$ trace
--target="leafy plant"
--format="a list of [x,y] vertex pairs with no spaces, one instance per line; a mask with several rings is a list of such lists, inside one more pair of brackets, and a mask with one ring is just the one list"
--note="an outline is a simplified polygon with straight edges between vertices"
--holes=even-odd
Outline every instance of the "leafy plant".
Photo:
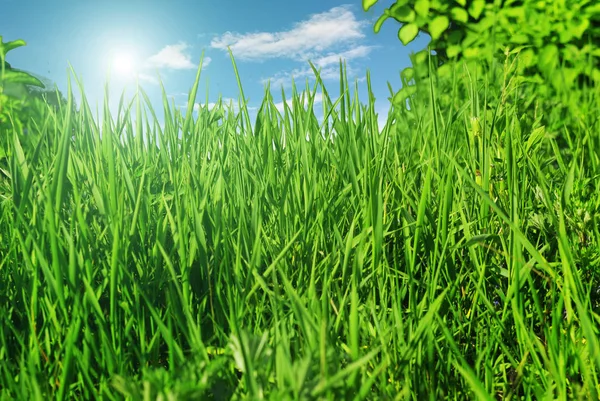
[[[588,0],[563,0],[559,1],[521,0],[398,0],[385,10],[373,27],[377,33],[385,21],[391,18],[402,24],[397,35],[404,45],[412,42],[420,31],[431,36],[430,48],[435,51],[440,63],[461,58],[483,60],[498,58],[502,59],[505,52],[519,53],[519,71],[528,78],[537,82],[549,82],[554,89],[563,91],[584,83],[590,84],[600,82],[600,49],[596,46],[600,41],[600,3]],[[380,0],[362,0],[365,12]]]
[[[27,133],[33,131],[27,127],[34,121],[39,121],[45,112],[45,106],[50,104],[56,112],[61,104],[66,103],[66,99],[58,89],[52,88],[52,84],[49,80],[15,68],[6,61],[7,53],[26,44],[24,40],[19,40],[4,42],[0,35],[0,143],[10,143],[14,133],[20,136],[23,147],[35,147],[39,138]],[[4,157],[12,152],[12,147],[2,146],[0,150],[0,166]]]
[[[24,40],[17,40],[8,42],[4,42],[2,36],[0,36],[0,95],[4,95],[4,102],[0,104],[0,108],[3,103],[5,107],[9,97],[13,101],[23,99],[27,93],[27,86],[32,86],[42,88],[46,87],[40,80],[29,73],[12,68],[10,64],[6,60],[6,55],[11,51],[19,47],[27,45]],[[3,114],[6,118],[6,109],[0,109],[0,119]]]

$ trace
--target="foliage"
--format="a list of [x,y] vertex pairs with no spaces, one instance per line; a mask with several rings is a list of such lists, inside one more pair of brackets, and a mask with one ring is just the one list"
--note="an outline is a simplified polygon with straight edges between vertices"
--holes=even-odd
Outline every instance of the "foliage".
[[[32,128],[41,139],[35,148],[23,148],[18,131],[11,139],[7,178],[0,182],[0,398],[5,399],[390,399],[598,399],[600,363],[599,341],[600,187],[600,96],[577,90],[572,99],[584,112],[574,124],[557,114],[549,114],[550,125],[543,126],[507,64],[501,85],[481,84],[471,66],[451,66],[448,75],[420,80],[409,98],[411,108],[393,107],[384,126],[379,126],[368,74],[368,104],[360,103],[341,68],[339,98],[332,97],[318,77],[315,87],[292,91],[292,100],[280,114],[268,87],[256,120],[251,122],[240,83],[239,108],[202,105],[197,118],[193,114],[201,70],[196,77],[185,113],[170,105],[163,91],[164,126],[141,88],[131,101],[122,101],[116,115],[109,114],[107,98],[102,122],[95,120],[83,92],[80,110],[72,108],[72,94],[58,111],[47,105]],[[316,95],[322,95],[325,118],[321,124],[313,106]],[[559,147],[553,126],[566,130],[570,141]],[[495,110],[488,109],[486,99],[498,99]]]
[[[600,49],[596,46],[600,41],[600,3],[589,0],[451,0],[397,0],[380,17],[374,27],[376,33],[384,22],[391,17],[402,24],[398,32],[399,39],[406,45],[416,38],[419,31],[429,34],[431,38],[431,48],[435,50],[440,63],[462,57],[469,60],[476,59],[480,61],[495,58],[503,59],[506,49],[511,53],[519,53],[519,69],[521,74],[538,83],[549,82],[554,90],[563,91],[583,83],[600,83]],[[363,9],[368,10],[379,0],[363,0]]]
[[26,45],[25,41],[19,40],[4,42],[0,35],[0,145],[0,168],[2,166],[5,156],[11,152],[10,146],[6,146],[14,132],[20,133],[23,146],[32,148],[40,138],[23,134],[27,132],[33,132],[28,127],[33,122],[40,120],[45,113],[45,105],[50,105],[56,110],[67,101],[59,90],[52,87],[52,83],[43,77],[39,77],[31,73],[14,68],[6,61],[6,57],[9,52],[19,47]]

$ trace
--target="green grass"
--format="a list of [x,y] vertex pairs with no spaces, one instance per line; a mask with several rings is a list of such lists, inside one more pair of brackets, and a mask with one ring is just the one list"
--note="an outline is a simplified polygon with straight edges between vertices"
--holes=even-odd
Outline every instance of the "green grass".
[[[597,399],[600,388],[599,312],[600,218],[600,91],[596,88],[578,90],[550,100],[536,100],[536,90],[512,76],[506,63],[498,75],[478,75],[473,66],[457,65],[449,77],[420,81],[409,108],[393,106],[384,127],[378,126],[371,90],[368,104],[359,104],[357,89],[340,76],[341,98],[331,98],[321,81],[301,91],[293,90],[291,103],[279,114],[268,89],[254,125],[243,102],[238,112],[220,103],[212,111],[203,105],[196,120],[191,116],[201,71],[199,70],[184,114],[164,98],[164,129],[143,90],[111,116],[106,99],[103,118],[98,122],[84,98],[77,109],[69,87],[69,101],[56,110],[46,105],[24,129],[17,124],[0,128],[7,157],[1,160],[0,201],[0,399],[9,399],[351,399]],[[323,94],[324,122],[319,124],[312,107],[315,93]]]

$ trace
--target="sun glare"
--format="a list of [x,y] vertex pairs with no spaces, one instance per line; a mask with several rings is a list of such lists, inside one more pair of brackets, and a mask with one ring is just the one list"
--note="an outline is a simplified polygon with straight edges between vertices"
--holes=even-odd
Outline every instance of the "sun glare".
[[136,62],[134,57],[130,54],[122,52],[123,53],[115,53],[112,58],[111,67],[113,72],[118,78],[127,79],[133,78],[135,74],[136,70]]

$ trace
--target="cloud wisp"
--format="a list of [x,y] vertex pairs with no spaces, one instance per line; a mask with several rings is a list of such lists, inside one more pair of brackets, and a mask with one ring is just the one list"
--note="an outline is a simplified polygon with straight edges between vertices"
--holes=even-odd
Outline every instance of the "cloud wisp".
[[[196,64],[192,62],[191,55],[186,51],[189,47],[189,45],[181,41],[180,43],[163,47],[159,52],[149,57],[146,61],[147,67],[160,68],[164,68],[180,70],[183,69],[193,69],[198,68]],[[205,67],[210,61],[205,57]]]
[[[146,71],[167,70],[189,70],[198,68],[198,62],[193,61],[189,50],[190,46],[184,42],[180,42],[176,44],[167,45],[159,51],[146,59],[142,67],[144,72],[140,72],[138,76],[140,80],[153,84],[159,84],[158,78]],[[212,60],[210,56],[204,56],[202,69],[206,69]]]
[[[309,16],[308,18],[293,25],[290,29],[276,32],[255,32],[247,33],[227,32],[212,39],[211,48],[227,51],[230,47],[236,58],[247,61],[262,61],[278,58],[303,63],[293,70],[281,71],[273,76],[262,80],[262,84],[271,81],[272,86],[290,86],[292,76],[296,79],[315,76],[306,61],[311,60],[321,71],[322,80],[339,78],[339,59],[346,60],[348,64],[353,60],[367,57],[375,47],[364,44],[366,36],[364,32],[365,28],[369,26],[371,22],[359,20],[354,13],[351,6],[346,5],[332,8],[327,11]],[[348,72],[353,73],[352,69],[349,65]]]
[[236,57],[242,60],[264,60],[270,58],[282,58],[302,59],[309,56],[318,54],[341,44],[346,44],[365,37],[363,30],[366,22],[358,20],[348,6],[333,7],[328,11],[310,16],[307,20],[295,24],[290,30],[277,32],[259,32],[242,34],[233,32],[229,32],[213,38],[210,47],[226,51],[229,46]]
[[[350,62],[358,58],[367,57],[376,46],[360,45],[356,47],[348,50],[335,53],[331,52],[310,60],[320,72],[319,75],[322,80],[335,80],[339,79],[339,64],[340,60],[347,62],[347,71],[348,75],[353,75],[357,72]],[[271,77],[262,79],[261,83],[266,84],[268,81],[273,87],[290,86],[293,78],[296,82],[301,79],[314,78],[314,73],[311,67],[307,66],[294,69],[290,71],[282,71]]]

